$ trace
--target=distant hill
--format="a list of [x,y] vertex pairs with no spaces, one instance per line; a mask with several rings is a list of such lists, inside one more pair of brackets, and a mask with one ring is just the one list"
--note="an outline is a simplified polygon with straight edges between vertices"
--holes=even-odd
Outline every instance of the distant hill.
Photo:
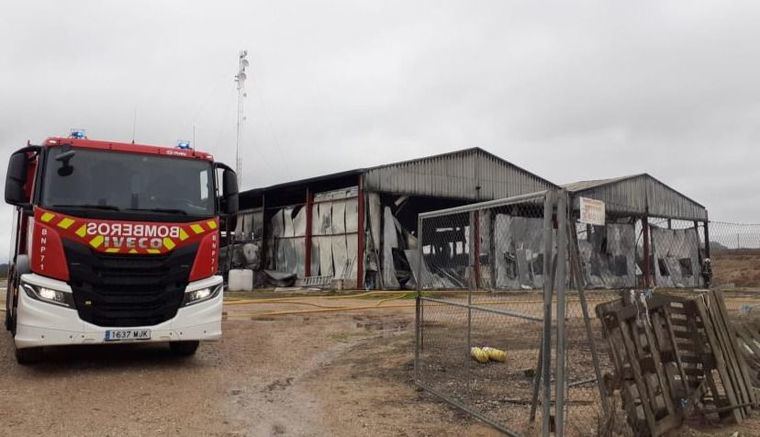
[[710,241],[710,247],[711,251],[716,251],[731,250],[726,246],[721,244],[721,243],[714,241]]

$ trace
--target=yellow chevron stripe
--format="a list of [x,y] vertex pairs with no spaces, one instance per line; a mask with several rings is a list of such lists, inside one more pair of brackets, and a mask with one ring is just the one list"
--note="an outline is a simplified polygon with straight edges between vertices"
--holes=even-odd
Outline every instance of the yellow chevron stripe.
[[72,219],[67,217],[65,218],[64,218],[59,222],[57,226],[63,229],[67,229],[76,222]]
[[86,234],[86,225],[83,224],[80,228],[78,228],[75,232],[79,237],[84,238]]
[[206,222],[207,225],[210,230],[213,230],[217,228],[217,225],[215,221],[214,220],[210,220]]
[[130,249],[129,252],[130,254],[134,254],[139,252],[135,249]]
[[156,249],[147,249],[147,253],[152,254],[159,254],[160,252],[160,250]]
[[41,219],[44,222],[50,222],[55,216],[55,215],[49,212],[46,212],[42,214]]
[[189,236],[185,231],[184,229],[180,228],[179,235],[180,240],[183,241],[190,237]]
[[204,231],[203,227],[198,224],[193,224],[189,227],[197,234],[200,234],[204,232]]
[[95,237],[89,242],[92,247],[97,248],[103,243],[104,239],[104,238],[102,235],[98,235]]
[[163,239],[163,243],[165,247],[169,250],[172,250],[176,245],[170,238],[166,237]]
[[110,253],[115,253],[119,252],[119,248],[109,248],[105,250],[107,251],[105,252]]

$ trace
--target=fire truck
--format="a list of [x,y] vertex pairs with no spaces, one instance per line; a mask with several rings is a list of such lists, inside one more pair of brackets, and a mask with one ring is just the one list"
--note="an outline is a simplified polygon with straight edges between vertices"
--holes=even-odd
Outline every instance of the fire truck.
[[210,154],[184,147],[166,147],[91,140],[76,132],[70,137],[50,137],[40,145],[28,145],[11,154],[6,178],[5,199],[14,209],[6,300],[5,323],[14,338],[16,358],[21,365],[41,360],[44,346],[138,342],[167,342],[175,354],[186,356],[194,354],[201,340],[215,340],[221,337],[223,278],[218,272],[222,227],[233,229],[238,206],[237,176],[231,168],[215,161]]

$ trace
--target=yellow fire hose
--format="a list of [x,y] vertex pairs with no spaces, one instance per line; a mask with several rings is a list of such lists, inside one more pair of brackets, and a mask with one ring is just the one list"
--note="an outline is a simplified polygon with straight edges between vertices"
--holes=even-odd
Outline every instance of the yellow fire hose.
[[234,319],[238,316],[242,316],[246,318],[267,317],[289,315],[308,314],[334,312],[377,309],[394,308],[414,308],[415,304],[412,303],[408,304],[399,304],[379,306],[374,305],[366,306],[342,307],[331,307],[318,309],[277,311],[258,313],[249,313],[251,312],[227,314],[227,319]]

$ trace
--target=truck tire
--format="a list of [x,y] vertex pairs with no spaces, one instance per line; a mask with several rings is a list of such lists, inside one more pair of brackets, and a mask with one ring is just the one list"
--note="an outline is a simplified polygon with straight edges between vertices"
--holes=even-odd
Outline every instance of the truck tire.
[[15,296],[11,292],[9,286],[6,300],[5,323],[6,329],[11,332],[11,336],[15,336],[16,332],[16,313],[17,309],[16,300]]
[[193,341],[180,341],[170,342],[170,348],[173,354],[177,356],[191,356],[195,354],[199,346],[199,340]]
[[42,347],[31,347],[33,348],[15,349],[15,354],[17,362],[22,365],[27,365],[34,364],[42,360],[43,355],[43,351]]
[[11,314],[10,316],[10,312],[6,307],[5,314],[5,327],[7,331],[12,331],[13,327],[13,322]]

